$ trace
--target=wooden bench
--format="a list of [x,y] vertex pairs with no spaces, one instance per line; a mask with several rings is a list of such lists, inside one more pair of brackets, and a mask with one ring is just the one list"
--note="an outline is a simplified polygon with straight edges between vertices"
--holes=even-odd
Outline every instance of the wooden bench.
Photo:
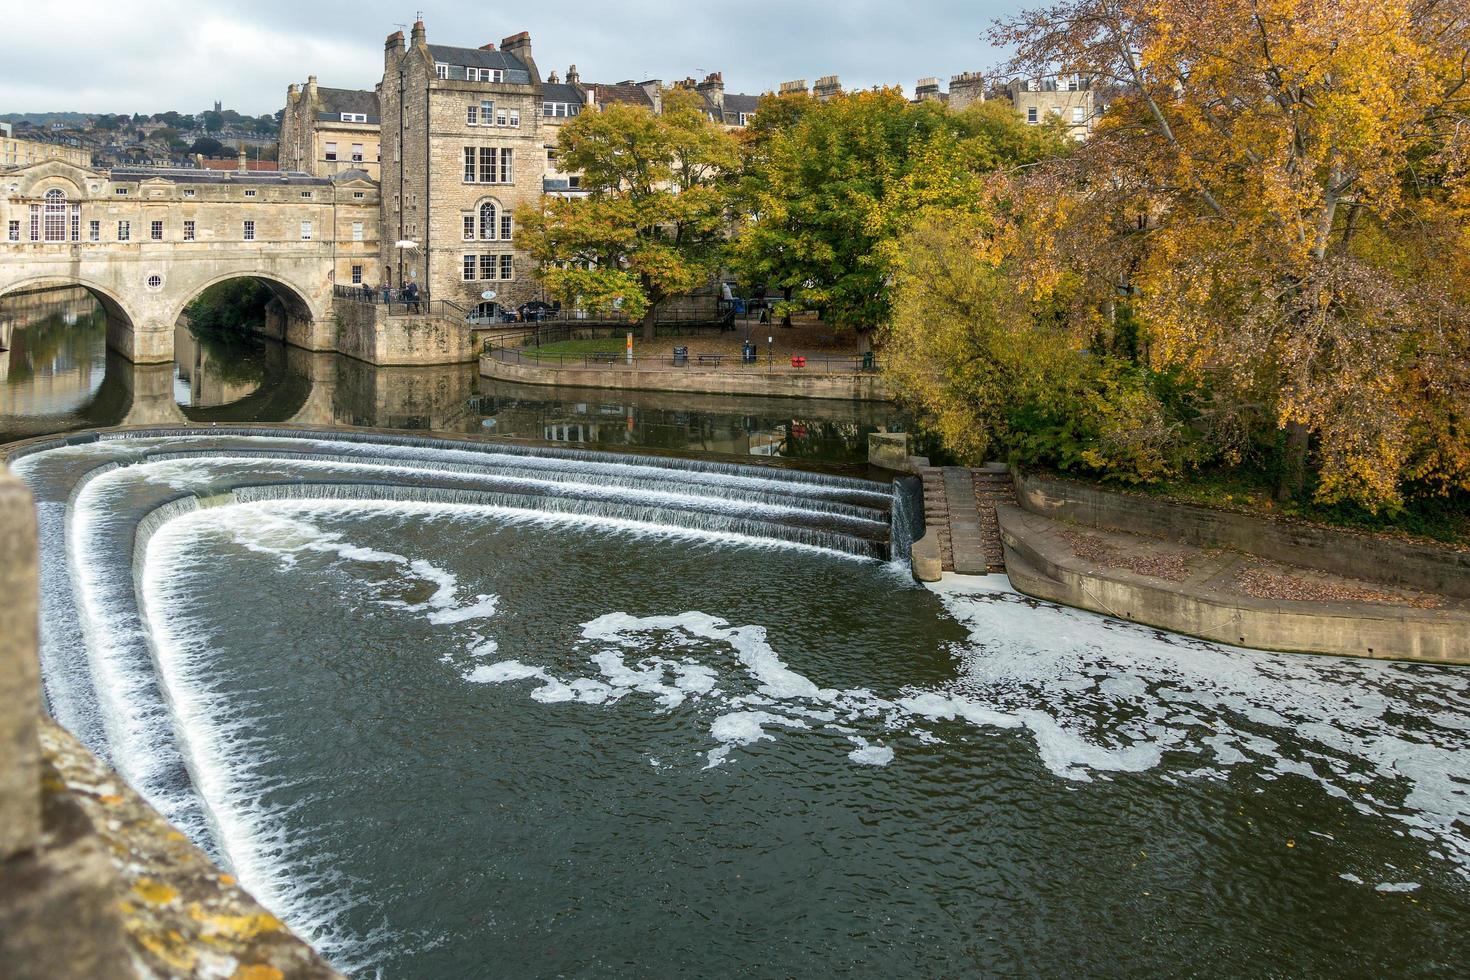
[[587,358],[590,363],[609,364],[617,363],[624,356],[614,352],[594,352],[587,355]]
[[702,366],[707,364],[718,367],[726,355],[722,354],[697,354],[698,361]]

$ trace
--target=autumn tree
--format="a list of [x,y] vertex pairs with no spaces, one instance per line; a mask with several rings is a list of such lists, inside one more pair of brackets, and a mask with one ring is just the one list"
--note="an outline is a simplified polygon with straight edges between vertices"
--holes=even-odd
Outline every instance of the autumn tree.
[[1175,373],[1208,395],[1225,434],[1239,435],[1239,419],[1259,411],[1278,437],[1282,497],[1298,494],[1313,468],[1315,499],[1397,507],[1408,493],[1470,490],[1470,301],[1464,280],[1470,211],[1470,78],[1466,78],[1470,25],[1462,0],[1067,0],[998,25],[992,39],[1017,51],[1009,68],[1029,75],[1076,72],[1116,94],[1094,138],[1051,179],[1055,195],[1036,197],[1048,214],[1032,217],[1032,227],[1051,226],[1020,275],[1044,282],[1071,281],[1074,300],[1065,313],[1081,334],[1085,319],[1113,322],[1120,312],[1137,328],[1148,368]]
[[539,274],[549,293],[567,303],[603,313],[617,309],[634,319],[642,318],[644,340],[654,338],[656,305],[663,300],[709,284],[721,266],[728,222],[728,197],[720,176],[735,169],[736,142],[701,111],[695,93],[676,88],[664,93],[662,114],[656,115],[641,107],[613,103],[581,114],[563,128],[558,142],[561,169],[579,175],[588,195],[581,200],[547,199],[540,207],[518,209],[519,241],[541,265]]

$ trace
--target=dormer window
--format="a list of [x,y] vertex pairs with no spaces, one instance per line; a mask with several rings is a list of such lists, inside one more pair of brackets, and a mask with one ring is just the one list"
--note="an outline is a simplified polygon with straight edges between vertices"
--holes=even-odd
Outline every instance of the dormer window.
[[566,117],[578,115],[581,106],[564,102],[549,102],[543,102],[542,109],[543,117]]
[[499,83],[504,81],[504,72],[500,69],[476,68],[466,68],[466,78],[470,81],[490,82]]
[[367,115],[358,113],[341,113],[340,118],[342,122],[363,123],[367,123]]
[[446,63],[436,63],[436,77],[442,80],[447,80],[449,77],[450,66]]

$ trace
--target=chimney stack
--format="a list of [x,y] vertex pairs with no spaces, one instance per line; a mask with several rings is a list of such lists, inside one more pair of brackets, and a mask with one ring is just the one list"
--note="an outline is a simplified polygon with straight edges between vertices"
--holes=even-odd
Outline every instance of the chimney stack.
[[566,83],[575,86],[580,84],[580,77],[576,65],[572,64],[569,68],[566,74]]
[[426,28],[423,20],[416,20],[412,26],[411,31],[411,44],[415,46],[425,42],[426,38]]
[[917,101],[940,101],[940,89],[937,77],[926,77],[918,80],[915,90],[915,97]]
[[723,94],[724,90],[722,72],[712,72],[707,75],[704,80],[695,86],[696,91],[703,95],[718,109],[723,113]]
[[779,95],[785,95],[799,93],[805,95],[808,91],[807,83],[805,79],[780,82],[779,91]]
[[985,100],[984,81],[981,72],[966,72],[951,77],[949,92],[949,108],[957,110]]
[[504,53],[511,55],[523,61],[529,62],[532,58],[531,38],[528,32],[524,31],[503,39],[500,44],[500,50]]
[[405,41],[403,31],[396,31],[385,39],[385,68],[394,68],[404,52]]
[[242,174],[249,173],[247,150],[244,143],[240,142],[238,145],[237,168],[238,172]]
[[500,48],[501,52],[510,55],[525,64],[534,82],[539,82],[541,77],[533,57],[531,43],[531,38],[528,32],[523,31],[501,40]]
[[813,94],[822,101],[827,101],[841,94],[842,90],[839,78],[836,74],[820,77],[813,86]]

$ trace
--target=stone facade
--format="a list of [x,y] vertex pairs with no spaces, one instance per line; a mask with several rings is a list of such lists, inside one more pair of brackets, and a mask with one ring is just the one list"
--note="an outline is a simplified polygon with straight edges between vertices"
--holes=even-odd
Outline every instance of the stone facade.
[[221,174],[192,171],[92,170],[53,160],[31,166],[0,171],[0,294],[40,286],[81,285],[96,295],[108,313],[108,344],[135,361],[166,361],[173,357],[173,328],[185,305],[211,284],[244,276],[258,277],[274,288],[302,346],[325,349],[334,283],[378,282],[378,187],[364,173],[349,172],[332,179],[295,174]]
[[6,135],[0,137],[0,167],[25,166],[50,160],[58,160],[80,167],[88,167],[92,165],[91,153],[89,149],[21,139]]
[[1076,75],[1061,75],[1037,79],[1014,79],[1007,85],[1007,92],[1016,110],[1028,124],[1038,125],[1053,117],[1061,117],[1070,137],[1077,140],[1086,139],[1093,129],[1098,106],[1093,85],[1086,78]]
[[[417,22],[407,43],[400,31],[387,39],[380,96],[383,122],[383,265],[395,285],[416,281],[436,300],[447,300],[471,311],[484,301],[512,307],[541,295],[529,257],[514,245],[514,210],[540,207],[548,165],[547,147],[556,145],[558,126],[570,116],[543,117],[543,84],[532,54],[529,35],[521,33],[479,49],[429,45],[423,23]],[[498,294],[492,302],[480,298],[486,290]]]
[[304,85],[291,84],[288,89],[279,138],[279,165],[281,169],[328,177],[358,169],[375,181],[381,177],[380,109],[376,92],[320,87],[312,74]]
[[955,110],[992,98],[1008,99],[1027,124],[1039,125],[1054,117],[1062,117],[1069,136],[1080,141],[1091,133],[1101,107],[1096,86],[1080,75],[1051,76],[1037,79],[1014,79],[1003,89],[987,94],[983,75],[977,71],[951,75],[948,92],[943,91],[936,76],[918,79],[913,102],[938,101]]

